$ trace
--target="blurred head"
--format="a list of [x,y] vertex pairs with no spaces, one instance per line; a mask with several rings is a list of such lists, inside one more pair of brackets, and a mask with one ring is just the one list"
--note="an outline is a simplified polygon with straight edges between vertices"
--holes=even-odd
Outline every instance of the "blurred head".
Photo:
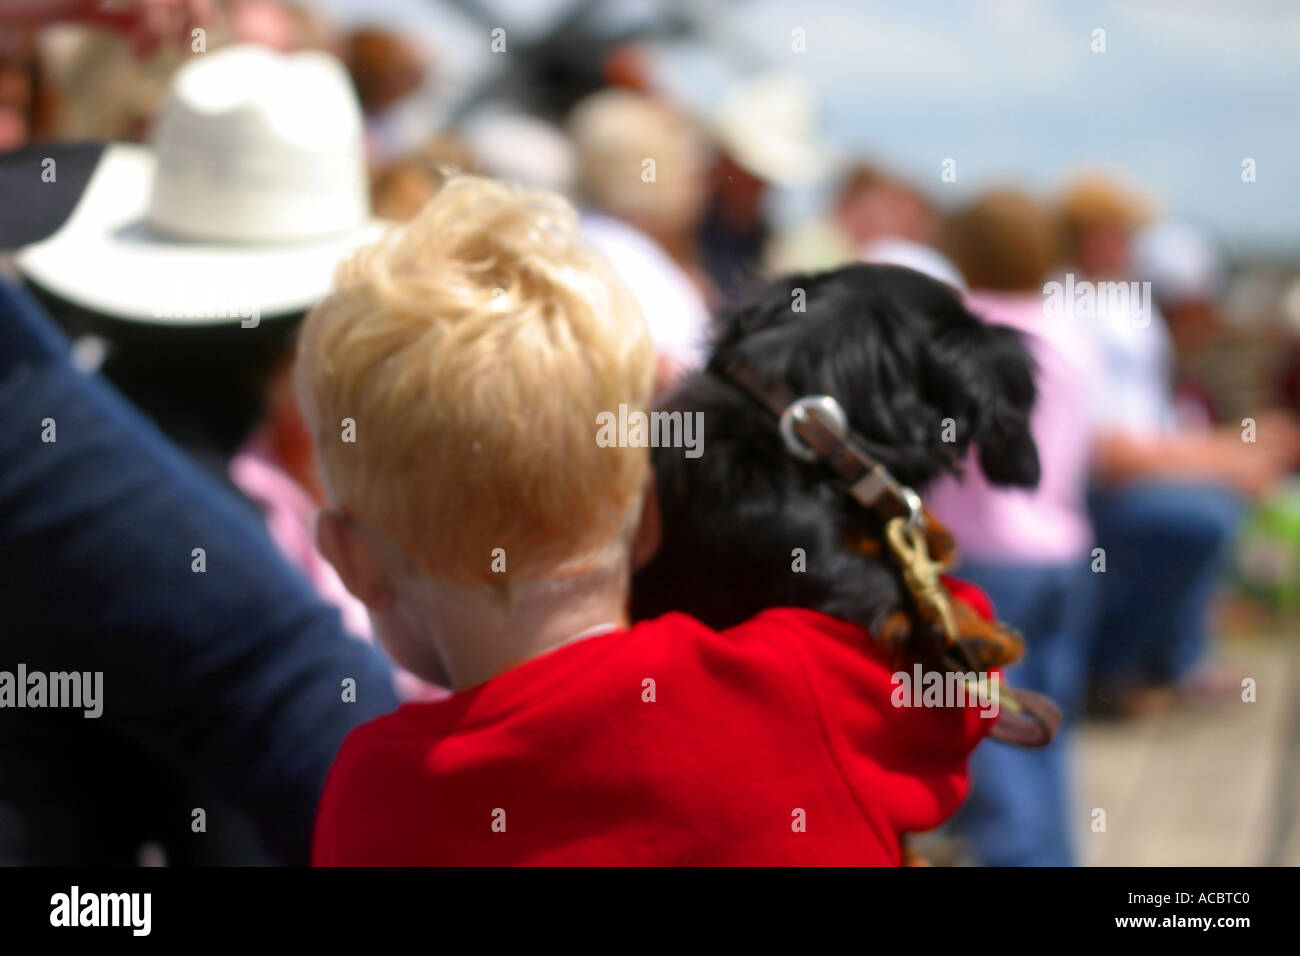
[[757,227],[763,220],[767,184],[740,165],[726,153],[719,153],[710,174],[710,188],[716,213],[724,224],[737,229],[748,229]]
[[423,81],[427,69],[423,56],[411,44],[395,33],[377,28],[367,28],[353,31],[345,38],[343,57],[356,89],[363,109],[367,115],[377,114],[418,89]]
[[162,46],[145,62],[137,60],[129,42],[123,37],[95,30],[72,27],[67,48],[51,55],[50,79],[58,94],[58,108],[51,117],[51,138],[73,141],[84,140],[140,141],[146,138],[151,124],[165,102],[170,81],[186,55],[177,46]]
[[[628,290],[601,259],[578,242],[576,213],[562,198],[464,175],[450,180],[412,220],[339,266],[335,291],[311,312],[303,328],[297,373],[298,394],[314,438],[332,514],[323,520],[320,543],[350,588],[375,611],[411,614],[411,604],[470,588],[498,593],[504,601],[538,586],[625,566],[648,468],[647,449],[598,447],[596,417],[603,411],[646,406],[655,362],[651,340]],[[419,649],[388,647],[400,663],[436,678],[436,669],[415,658]],[[421,581],[444,587],[433,593]]]
[[45,127],[53,107],[36,44],[32,36],[16,31],[11,33],[0,32],[0,152],[18,148],[46,132]]
[[938,218],[928,198],[909,184],[886,174],[871,165],[858,164],[844,178],[835,201],[835,216],[856,247],[882,237],[896,237],[922,243],[933,242],[938,226]]
[[1005,292],[1040,292],[1047,275],[1057,260],[1057,235],[1047,211],[1029,196],[1012,189],[999,189],[987,191],[949,218],[946,228],[946,248],[972,289]]
[[303,5],[277,0],[226,0],[225,15],[230,38],[235,42],[255,43],[283,53],[305,48],[322,47],[328,44],[330,29],[326,22]]
[[[705,195],[706,177],[706,150],[691,122],[650,97],[626,89],[609,89],[596,93],[579,103],[571,116],[570,127],[577,159],[577,183],[588,203],[655,236],[676,235],[693,229],[700,216]],[[654,161],[654,179],[646,181],[647,160]]]
[[474,168],[474,159],[468,147],[460,137],[453,133],[441,133],[415,152],[385,165],[374,171],[371,178],[371,207],[375,216],[393,222],[406,221],[416,214],[449,177]]
[[1077,179],[1067,186],[1060,207],[1060,222],[1065,253],[1072,263],[1088,275],[1105,276],[1125,276],[1131,269],[1131,242],[1134,231],[1149,218],[1148,203],[1128,186],[1104,174],[1090,174]]

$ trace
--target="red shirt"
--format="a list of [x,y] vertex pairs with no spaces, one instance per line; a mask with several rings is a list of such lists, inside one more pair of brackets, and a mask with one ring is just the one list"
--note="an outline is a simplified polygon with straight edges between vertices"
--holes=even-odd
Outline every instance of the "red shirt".
[[[730,631],[714,632],[689,616],[674,614],[564,646],[439,702],[410,703],[351,732],[327,779],[316,824],[314,862],[318,865],[710,864],[900,864],[900,833],[934,828],[954,811],[967,793],[966,759],[992,722],[973,708],[892,707],[891,669],[867,653],[868,634],[856,626],[806,609],[769,609]],[[974,589],[956,583],[953,589],[986,613],[987,601]]]

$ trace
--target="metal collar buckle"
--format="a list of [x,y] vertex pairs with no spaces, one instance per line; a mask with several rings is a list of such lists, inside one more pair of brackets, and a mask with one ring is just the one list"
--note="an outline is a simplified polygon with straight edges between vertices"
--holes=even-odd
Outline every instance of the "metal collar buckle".
[[842,441],[848,436],[848,423],[846,414],[836,399],[828,395],[809,395],[797,399],[788,405],[780,415],[779,430],[788,451],[797,458],[807,462],[816,462],[820,456],[818,451],[804,442],[798,433],[797,426],[803,423],[811,415],[816,415],[821,423]]
[[812,418],[835,437],[861,469],[862,473],[848,490],[864,507],[875,507],[875,502],[885,493],[900,504],[907,517],[906,527],[910,529],[924,527],[924,512],[921,498],[912,488],[900,484],[882,464],[874,461],[857,447],[850,432],[847,416],[839,402],[833,396],[818,394],[804,396],[791,401],[779,415],[779,431],[786,449],[796,458],[810,463],[829,458],[829,454],[809,444],[799,433],[800,427]]

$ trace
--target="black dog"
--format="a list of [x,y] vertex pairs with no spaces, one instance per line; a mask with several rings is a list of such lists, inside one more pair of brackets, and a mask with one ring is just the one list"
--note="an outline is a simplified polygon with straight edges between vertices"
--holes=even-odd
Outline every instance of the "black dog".
[[[724,317],[707,370],[687,377],[664,403],[664,411],[703,412],[703,455],[692,459],[673,447],[655,450],[654,464],[662,525],[662,546],[633,582],[632,614],[639,620],[674,610],[687,612],[716,630],[733,626],[772,606],[803,606],[860,624],[872,633],[908,604],[900,574],[885,553],[867,553],[854,542],[882,539],[881,518],[852,501],[824,464],[797,460],[784,446],[771,413],[728,378],[725,370],[737,359],[747,361],[765,380],[783,382],[798,395],[827,394],[837,399],[869,452],[901,482],[920,492],[940,474],[957,473],[972,442],[984,473],[994,483],[1033,487],[1039,479],[1038,455],[1028,427],[1035,396],[1032,361],[1017,331],[981,322],[947,286],[911,270],[892,266],[854,265],[823,273],[782,277]],[[802,552],[807,570],[794,571]]]

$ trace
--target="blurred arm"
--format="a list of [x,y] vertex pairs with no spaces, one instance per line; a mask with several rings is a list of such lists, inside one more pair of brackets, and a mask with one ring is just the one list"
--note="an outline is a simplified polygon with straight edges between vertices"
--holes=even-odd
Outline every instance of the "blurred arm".
[[[1295,459],[1296,439],[1294,429],[1278,420],[1262,416],[1259,436],[1254,443],[1244,442],[1240,429],[1230,426],[1203,433],[1187,433],[1138,437],[1121,430],[1104,430],[1094,439],[1093,456],[1095,474],[1106,485],[1144,479],[1199,480],[1223,483],[1252,496],[1264,494],[1281,479]],[[1276,425],[1276,430],[1264,426],[1265,422]]]

